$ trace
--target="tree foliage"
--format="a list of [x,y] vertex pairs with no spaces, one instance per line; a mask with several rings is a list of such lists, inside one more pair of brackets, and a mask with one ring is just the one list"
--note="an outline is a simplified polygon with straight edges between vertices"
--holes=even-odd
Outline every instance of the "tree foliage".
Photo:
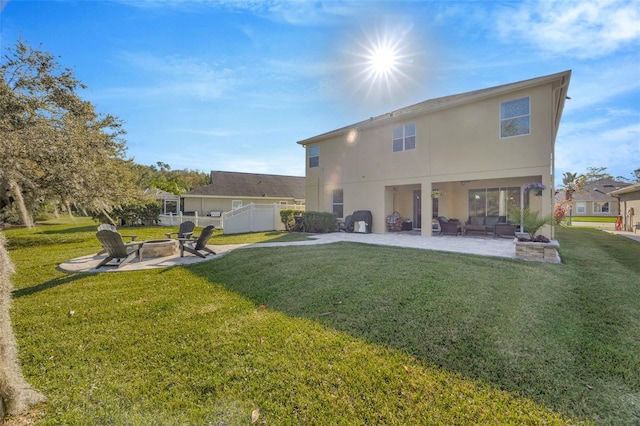
[[114,206],[140,197],[141,192],[136,189],[130,161],[125,160],[126,145],[122,137],[125,133],[120,120],[113,116],[98,114],[92,104],[79,96],[78,90],[86,88],[69,69],[61,67],[50,53],[35,49],[20,40],[3,55],[0,67],[0,186],[0,207],[16,206],[20,212],[21,221],[28,226],[32,225],[33,215],[45,202],[70,211],[71,204],[84,209],[108,211]]
[[209,182],[209,174],[195,170],[184,169],[182,170],[172,170],[169,164],[162,162],[157,162],[156,165],[147,166],[141,165],[135,166],[138,176],[137,185],[142,188],[156,188],[177,195],[208,184]]
[[584,185],[586,182],[586,175],[578,175],[577,173],[567,172],[563,173],[563,182],[565,193],[565,201],[569,202],[573,201],[573,196],[576,191],[580,193],[583,191]]
[[606,171],[608,167],[589,167],[584,175],[583,174],[585,182],[591,182],[603,179],[613,179],[613,176]]

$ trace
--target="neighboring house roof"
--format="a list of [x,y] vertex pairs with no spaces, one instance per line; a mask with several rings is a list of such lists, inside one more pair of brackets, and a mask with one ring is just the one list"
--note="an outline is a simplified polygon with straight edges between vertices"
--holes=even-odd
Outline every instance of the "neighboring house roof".
[[560,112],[562,111],[567,92],[571,71],[569,70],[559,73],[550,75],[498,86],[429,100],[374,117],[366,120],[297,142],[298,144],[303,145],[314,143],[347,131],[355,127],[362,128],[380,125],[390,120],[407,119],[417,115],[428,113],[487,98],[548,83],[561,82],[558,87],[560,89],[555,100],[558,104],[555,109],[556,115],[554,119],[555,130],[557,134],[560,118]]
[[250,198],[259,197],[305,199],[305,177],[260,174],[218,171],[211,171],[211,184],[198,188],[181,195],[186,198],[191,197],[227,197]]
[[[593,201],[599,201],[606,202],[611,201],[612,197],[611,192],[625,188],[630,185],[627,183],[616,181],[612,179],[602,179],[594,181],[585,184],[582,192],[576,191],[573,195],[574,201],[584,202]],[[558,199],[564,199],[564,189],[558,193]]]
[[617,189],[611,192],[611,195],[616,197],[621,195],[624,194],[635,192],[640,192],[640,182],[635,184],[627,186],[623,188]]

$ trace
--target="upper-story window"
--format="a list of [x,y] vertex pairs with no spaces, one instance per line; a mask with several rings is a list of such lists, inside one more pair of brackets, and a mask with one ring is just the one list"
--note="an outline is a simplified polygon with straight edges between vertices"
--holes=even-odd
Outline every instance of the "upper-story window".
[[525,97],[517,99],[503,102],[502,101],[500,111],[500,137],[503,138],[513,137],[523,135],[528,135],[530,132],[530,97]]
[[314,146],[310,146],[308,150],[308,160],[309,168],[319,167],[319,146],[315,145]]
[[393,152],[397,152],[407,150],[415,149],[416,145],[416,128],[415,123],[410,123],[403,126],[393,127]]

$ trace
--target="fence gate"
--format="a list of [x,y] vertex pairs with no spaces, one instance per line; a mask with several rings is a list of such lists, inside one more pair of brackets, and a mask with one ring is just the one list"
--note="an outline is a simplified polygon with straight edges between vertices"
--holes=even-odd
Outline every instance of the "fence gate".
[[279,231],[285,230],[285,225],[281,222],[280,211],[289,209],[304,210],[304,206],[294,205],[268,204],[258,204],[250,203],[238,209],[228,212],[223,213],[222,217],[224,234],[232,234],[252,232],[261,232],[278,230]]

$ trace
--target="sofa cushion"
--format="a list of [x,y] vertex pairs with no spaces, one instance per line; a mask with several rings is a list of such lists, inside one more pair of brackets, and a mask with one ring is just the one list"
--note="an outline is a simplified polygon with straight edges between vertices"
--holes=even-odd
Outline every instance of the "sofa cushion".
[[485,225],[488,226],[494,226],[498,223],[499,219],[499,216],[487,216],[485,219]]
[[470,216],[470,224],[474,226],[480,226],[484,225],[484,217],[482,216]]

